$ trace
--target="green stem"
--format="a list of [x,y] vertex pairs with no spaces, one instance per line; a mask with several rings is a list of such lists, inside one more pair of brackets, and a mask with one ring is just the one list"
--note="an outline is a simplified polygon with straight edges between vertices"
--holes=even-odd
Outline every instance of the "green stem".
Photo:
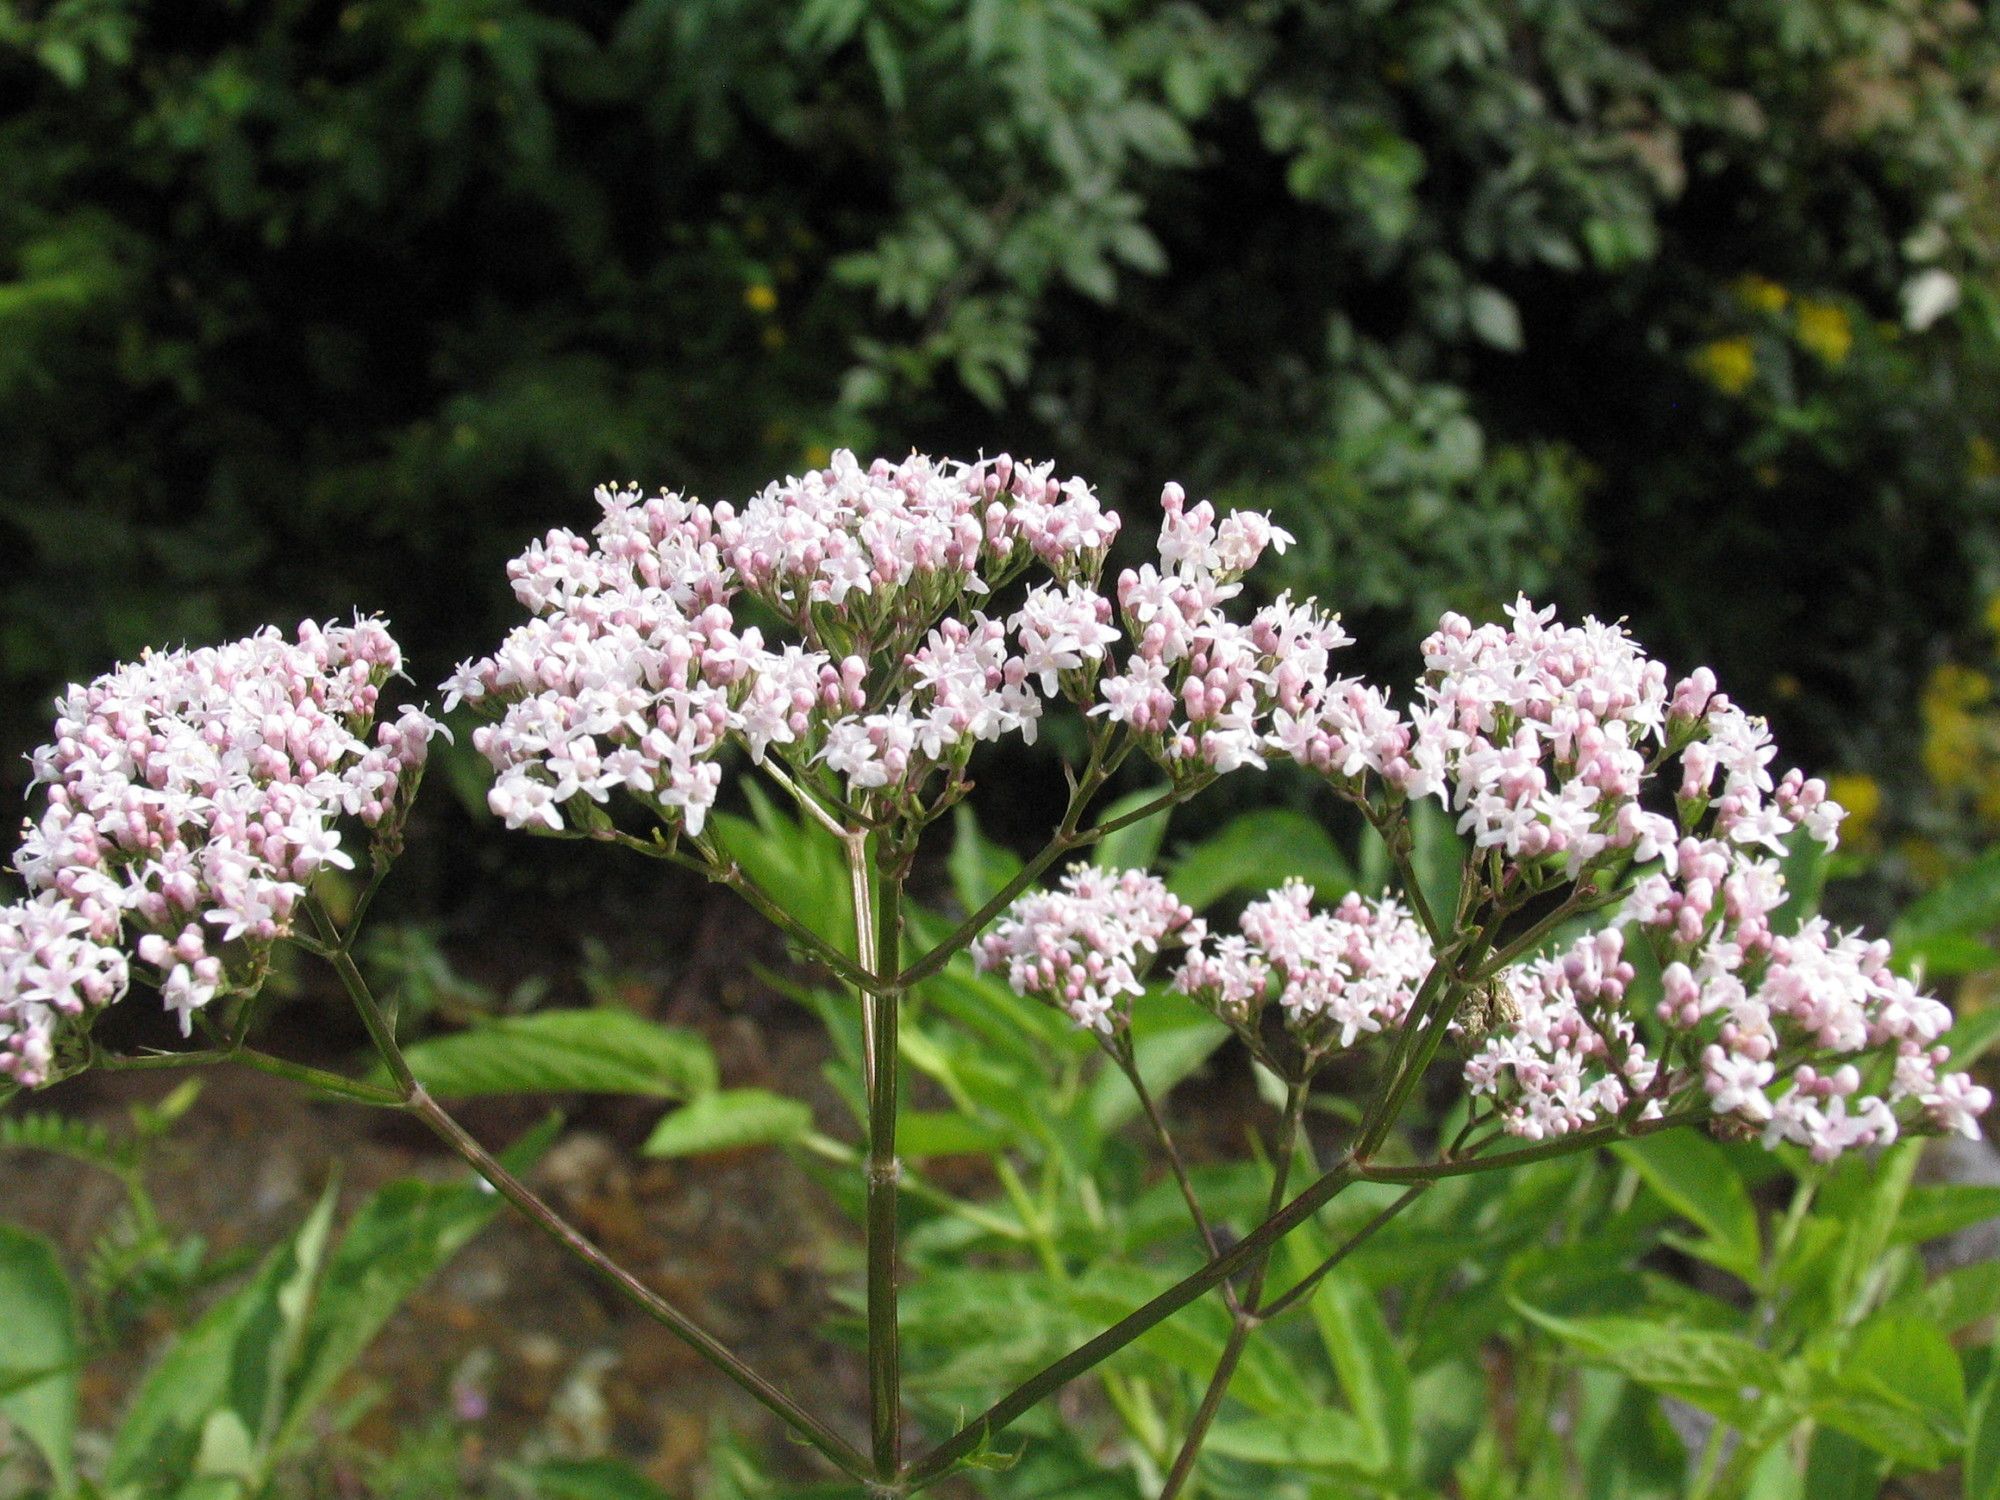
[[843,1471],[854,1477],[866,1478],[868,1462],[831,1428],[746,1364],[734,1353],[614,1261],[493,1158],[419,1086],[406,1107],[508,1201],[573,1256],[591,1268],[629,1302],[664,1325]]
[[900,1360],[897,1298],[898,1164],[896,1134],[899,1103],[899,989],[892,980],[900,961],[902,887],[907,871],[902,851],[879,838],[871,872],[866,838],[850,833],[848,847],[856,907],[856,930],[864,965],[882,982],[876,993],[862,992],[869,1125],[866,1176],[866,1221],[868,1364],[872,1451],[878,1481],[893,1482],[901,1468]]
[[1638,1138],[1707,1120],[1708,1112],[1689,1109],[1653,1120],[1627,1123],[1622,1121],[1493,1156],[1465,1157],[1401,1166],[1383,1166],[1363,1161],[1352,1169],[1360,1180],[1388,1183],[1429,1183],[1452,1177],[1502,1170],[1609,1144],[1617,1140]]
[[[1407,815],[1407,803],[1378,813],[1365,801],[1362,805],[1364,814],[1382,839],[1413,909],[1435,948],[1442,950],[1447,940],[1447,934],[1437,921],[1415,870],[1410,847],[1414,829]],[[1471,879],[1471,871],[1464,871],[1461,876],[1462,881]]]
[[1408,1183],[1495,1170],[1594,1148],[1617,1139],[1646,1135],[1707,1119],[1702,1111],[1684,1111],[1649,1122],[1621,1122],[1495,1157],[1432,1162],[1409,1167],[1360,1166],[1346,1156],[1232,1248],[1020,1384],[906,1470],[912,1486],[933,1482],[991,1441],[1009,1425],[1069,1381],[1097,1366],[1222,1282],[1244,1270],[1357,1179]]
[[1061,827],[1051,840],[993,897],[896,978],[897,987],[906,990],[944,968],[954,954],[972,942],[982,930],[1063,855],[1095,843],[1106,836],[1187,799],[1198,788],[1191,786],[1168,792],[1137,809],[1084,831],[1076,826],[1090,798],[1102,781],[1088,775],[1079,783]]
[[[1236,1307],[1223,1352],[1162,1488],[1159,1500],[1174,1500],[1190,1479],[1202,1445],[1225,1397],[1250,1336],[1258,1324],[1258,1308],[1269,1267],[1269,1252],[1259,1258],[1251,1271],[1240,1305]],[[1283,1204],[1309,1087],[1295,1082],[1289,1088],[1273,1170],[1272,1185],[1266,1208],[1267,1219],[1277,1214]]]
[[618,842],[689,869],[732,891],[829,971],[865,993],[877,987],[878,977],[863,963],[857,963],[800,921],[749,877],[736,861],[711,844],[700,843],[701,857],[697,858],[623,835]]
[[[1167,1127],[1161,1112],[1138,1067],[1129,1036],[1116,1041],[1105,1039],[1105,1049],[1129,1080],[1166,1158],[1208,1256],[1212,1259],[1221,1253],[1219,1243],[1201,1206],[1183,1158]],[[1223,1290],[1226,1303],[1233,1314],[1239,1310],[1239,1304],[1233,1286],[1225,1283]]]
[[354,1102],[375,1107],[400,1108],[404,1101],[400,1093],[251,1049],[237,1044],[232,1047],[176,1053],[163,1053],[128,1056],[97,1054],[91,1066],[107,1071],[149,1071],[211,1066],[233,1062],[308,1086],[318,1091]]
[[1226,1280],[1254,1264],[1270,1247],[1327,1203],[1356,1178],[1344,1159],[1232,1248],[1026,1380],[915,1463],[906,1472],[912,1485],[926,1484],[944,1475],[1056,1390],[1095,1367]]
[[1308,1298],[1324,1278],[1427,1190],[1432,1184],[1427,1181],[1414,1184],[1376,1214],[1337,1249],[1284,1293],[1259,1309],[1256,1316],[1261,1324],[1273,1321]]
[[363,977],[348,956],[324,910],[313,902],[308,909],[330,943],[330,961],[395,1081],[400,1106],[417,1118],[521,1213],[639,1309],[662,1324],[845,1473],[864,1480],[870,1471],[867,1461],[837,1433],[605,1253],[480,1146],[416,1081],[394,1037],[393,1029]]

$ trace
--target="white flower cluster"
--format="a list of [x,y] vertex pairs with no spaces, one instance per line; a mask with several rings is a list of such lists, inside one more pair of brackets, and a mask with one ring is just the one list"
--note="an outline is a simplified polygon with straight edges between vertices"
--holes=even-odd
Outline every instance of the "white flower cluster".
[[1377,1034],[1402,1023],[1432,964],[1432,944],[1406,908],[1388,897],[1371,901],[1351,892],[1329,911],[1313,909],[1314,888],[1296,879],[1246,906],[1239,920],[1239,933],[1193,943],[1174,976],[1174,987],[1238,1026],[1251,1025],[1265,1004],[1274,996],[1288,1025],[1311,1045],[1350,1048],[1361,1036]]
[[437,726],[411,709],[366,740],[383,682],[400,667],[400,652],[379,620],[359,619],[349,626],[301,625],[292,643],[272,629],[220,647],[148,654],[59,699],[52,742],[33,753],[34,782],[46,785],[46,810],[26,830],[14,864],[35,895],[0,911],[0,1073],[25,1086],[46,1081],[61,1023],[120,998],[128,981],[127,946],[148,969],[183,1025],[237,976],[256,972],[271,944],[291,930],[296,904],[320,869],[354,866],[336,825],[344,815],[376,828],[400,820]]
[[[1109,668],[1125,633],[1095,581],[1120,524],[1084,482],[1003,457],[968,465],[912,458],[863,466],[844,450],[823,470],[770,487],[743,507],[601,489],[602,517],[590,541],[558,530],[512,564],[516,595],[535,614],[488,659],[464,665],[446,686],[446,709],[465,699],[495,719],[474,737],[498,774],[489,802],[510,827],[565,828],[566,805],[626,791],[696,835],[720,788],[719,754],[734,741],[759,762],[776,753],[798,771],[835,773],[847,798],[916,799],[933,771],[962,768],[974,745],[1010,734],[1034,740],[1046,700],[1063,696],[1134,730],[1164,764],[1221,771],[1263,763],[1271,711],[1308,712],[1326,693],[1326,652],[1347,642],[1331,619],[1281,601],[1246,626],[1230,625],[1219,610],[1266,547],[1288,540],[1261,515],[1216,518],[1206,503],[1189,510],[1171,485],[1159,565],[1124,575],[1119,592],[1133,649],[1123,671]],[[1047,573],[1010,613],[990,616],[974,606],[1037,565]],[[749,601],[799,634],[780,646],[737,618]]]
[[1241,624],[1228,619],[1222,606],[1242,592],[1241,576],[1269,550],[1282,552],[1292,538],[1260,514],[1239,512],[1219,519],[1208,501],[1189,508],[1179,485],[1168,485],[1162,495],[1164,522],[1158,546],[1159,562],[1121,573],[1116,590],[1129,648],[1124,661],[1095,685],[1095,699],[1077,693],[1088,713],[1127,727],[1171,778],[1265,767],[1270,753],[1321,765],[1327,760],[1325,717],[1339,718],[1357,684],[1329,677],[1331,652],[1352,643],[1337,621],[1311,601],[1298,605],[1282,596]]
[[1161,880],[1137,870],[1111,871],[1081,862],[1070,867],[1057,890],[1028,893],[1019,899],[974,950],[979,968],[1003,972],[1015,993],[1036,996],[1066,1011],[1077,1024],[1107,1035],[1124,1016],[1121,999],[1142,994],[1141,973],[1169,939],[1199,940],[1200,928],[1190,909],[1171,894]]
[[[1824,1161],[1852,1147],[1885,1145],[1913,1125],[1973,1134],[1991,1096],[1964,1074],[1942,1073],[1950,1011],[1888,970],[1888,946],[1837,933],[1817,918],[1785,937],[1771,923],[1789,896],[1779,857],[1796,831],[1832,847],[1843,812],[1820,783],[1794,770],[1775,782],[1768,767],[1775,754],[1766,726],[1721,696],[1704,668],[1665,693],[1665,673],[1619,633],[1591,623],[1582,632],[1554,628],[1522,602],[1509,632],[1449,621],[1431,643],[1430,713],[1446,727],[1419,731],[1445,745],[1446,792],[1479,843],[1522,859],[1559,852],[1571,869],[1610,852],[1644,867],[1622,910],[1663,964],[1663,1037],[1649,1055],[1626,997],[1633,972],[1615,928],[1581,940],[1561,957],[1516,967],[1500,978],[1519,1021],[1485,1040],[1466,1066],[1472,1091],[1497,1098],[1507,1129],[1532,1139],[1561,1135],[1628,1113],[1644,1119],[1694,1102],[1772,1144],[1791,1141]],[[1679,750],[1673,817],[1643,810],[1641,793]]]
[[[1274,692],[1283,732],[1322,735],[1284,748],[1355,796],[1377,775],[1390,797],[1436,795],[1479,851],[1466,878],[1494,885],[1482,899],[1547,904],[1579,878],[1632,880],[1621,918],[1652,946],[1665,978],[1656,1018],[1634,1009],[1627,931],[1614,923],[1555,956],[1514,964],[1463,1000],[1453,1028],[1472,1050],[1464,1068],[1470,1092],[1492,1100],[1504,1130],[1534,1140],[1690,1108],[1824,1159],[1919,1128],[1973,1133],[1992,1096],[1966,1074],[1946,1072],[1949,1010],[1888,970],[1888,946],[1837,933],[1818,919],[1782,936],[1771,922],[1788,897],[1778,856],[1797,832],[1832,846],[1843,814],[1821,784],[1794,771],[1774,780],[1768,729],[1722,696],[1705,668],[1676,684],[1619,629],[1591,621],[1571,629],[1521,599],[1503,627],[1447,616],[1425,646],[1428,670],[1408,726],[1373,691],[1327,679],[1322,637],[1310,626],[1271,652],[1257,641],[1233,658],[1234,628],[1224,624],[1178,688],[1179,735],[1221,703],[1237,723],[1254,721]],[[1344,1048],[1403,1024],[1433,961],[1428,937],[1398,904],[1349,896],[1332,911],[1314,911],[1310,888],[1292,881],[1245,909],[1238,933],[1211,940],[1201,922],[1185,922],[1175,987],[1241,1028],[1274,999],[1307,1047]],[[982,963],[1005,970],[1017,991],[1054,997],[1088,1026],[1109,1025],[1109,995],[1128,992],[1131,937],[1092,905],[1092,891],[1023,897],[982,947]],[[1214,556],[1221,544],[1204,514],[1191,521],[1172,506],[1162,557]],[[1164,618],[1169,639],[1186,614],[1148,603],[1128,573],[1125,606],[1135,636]],[[1181,577],[1178,590],[1227,587],[1199,566]],[[1265,659],[1232,676],[1253,649]]]

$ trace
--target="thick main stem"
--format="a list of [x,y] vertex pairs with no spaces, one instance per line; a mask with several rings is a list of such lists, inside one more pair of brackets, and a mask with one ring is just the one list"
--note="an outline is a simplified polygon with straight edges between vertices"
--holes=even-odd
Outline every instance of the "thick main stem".
[[874,992],[861,992],[869,1128],[866,1170],[866,1297],[871,1443],[876,1479],[893,1482],[902,1467],[899,1334],[897,1310],[899,1160],[896,1155],[900,991],[891,981],[900,963],[903,853],[885,840],[878,843],[872,870],[866,839],[850,834],[847,845],[854,891],[857,946],[864,966],[882,981]]
[[[1234,1315],[1224,1349],[1159,1496],[1161,1500],[1174,1500],[1191,1476],[1204,1440],[1218,1413],[1249,1338],[1258,1323],[1258,1309],[1269,1267],[1268,1250],[1255,1264]],[[1273,1179],[1266,1209],[1267,1220],[1282,1208],[1308,1091],[1307,1084],[1293,1082],[1288,1091],[1280,1141],[1274,1154]]]

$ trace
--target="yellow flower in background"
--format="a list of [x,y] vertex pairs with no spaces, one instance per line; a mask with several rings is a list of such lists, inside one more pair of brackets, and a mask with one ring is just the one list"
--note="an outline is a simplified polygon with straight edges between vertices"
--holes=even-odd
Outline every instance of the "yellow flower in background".
[[1983,619],[1986,627],[1996,638],[2000,638],[2000,593],[1996,593],[1987,600],[1983,613]]
[[805,460],[808,467],[814,469],[823,469],[830,462],[832,451],[828,445],[821,443],[811,443],[805,449]]
[[1712,341],[1696,354],[1693,361],[1695,369],[1726,395],[1740,395],[1749,385],[1756,375],[1756,358],[1750,338],[1740,336]]
[[1881,809],[1882,793],[1879,782],[1872,776],[1862,773],[1841,773],[1829,777],[1828,791],[1831,798],[1847,810],[1848,816],[1842,827],[1842,838],[1865,839],[1870,832]]
[[1853,342],[1853,329],[1846,310],[1838,304],[1800,299],[1796,314],[1796,335],[1800,343],[1830,366],[1839,366],[1849,356]]
[[752,283],[746,287],[743,296],[744,305],[756,313],[767,314],[774,312],[778,305],[778,297],[774,288],[767,283]]
[[1982,750],[1987,726],[1975,711],[1990,701],[1994,685],[1983,673],[1948,662],[1935,668],[1925,686],[1922,702],[1924,733],[1922,757],[1927,776],[1942,789],[1973,788],[1984,771]]
[[1786,288],[1773,280],[1753,273],[1744,275],[1735,284],[1736,294],[1743,303],[1757,311],[1775,313],[1783,311],[1790,301],[1790,295]]
[[1970,477],[1983,480],[2000,477],[2000,450],[1985,436],[1976,434],[1968,441],[1967,470]]

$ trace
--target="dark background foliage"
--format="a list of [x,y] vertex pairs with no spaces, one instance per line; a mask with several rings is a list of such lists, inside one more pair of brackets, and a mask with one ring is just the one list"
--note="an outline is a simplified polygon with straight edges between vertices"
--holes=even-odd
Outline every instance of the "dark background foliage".
[[[1272,506],[1299,536],[1287,581],[1344,607],[1367,665],[1403,673],[1437,609],[1491,610],[1520,590],[1618,616],[1677,666],[1705,659],[1813,767],[1906,761],[1923,673],[1966,632],[1995,576],[1999,22],[1971,4],[1860,0],[1137,3],[1133,0],[633,0],[354,0],[175,5],[128,0],[0,5],[0,645],[8,745],[31,744],[48,694],[153,641],[199,640],[358,606],[390,614],[424,683],[491,643],[513,613],[501,566],[535,532],[591,521],[590,486],[609,477],[735,496],[832,448],[1047,454],[1141,517],[1168,476],[1222,501]],[[1933,321],[1912,301],[1925,276],[1961,299]]]

